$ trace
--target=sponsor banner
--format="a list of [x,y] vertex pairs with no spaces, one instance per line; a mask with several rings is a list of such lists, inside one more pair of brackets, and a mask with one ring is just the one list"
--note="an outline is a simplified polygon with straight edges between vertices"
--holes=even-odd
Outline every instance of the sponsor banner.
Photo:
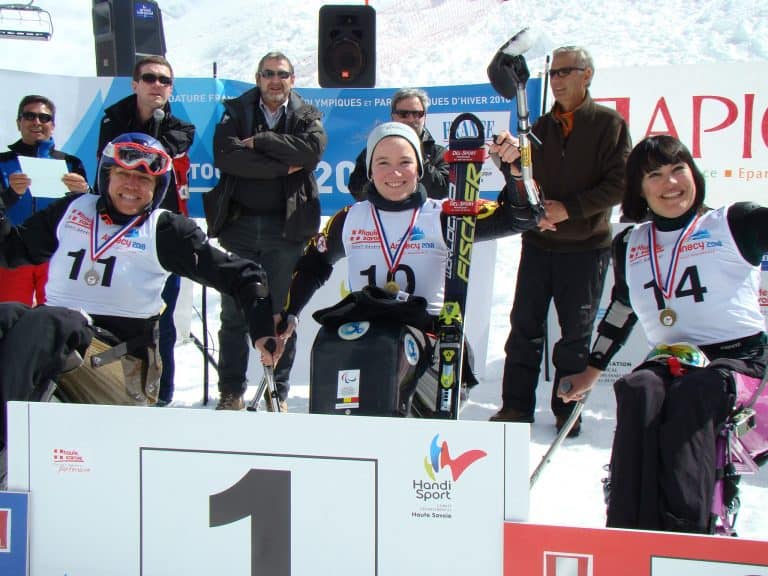
[[[358,155],[365,146],[369,131],[379,123],[390,120],[391,97],[396,89],[341,89],[295,88],[307,102],[316,106],[323,114],[323,123],[328,135],[328,146],[315,172],[318,183],[323,214],[331,215],[352,201],[346,185]],[[96,150],[100,123],[105,109],[131,93],[130,78],[78,78],[0,71],[2,85],[15,87],[0,95],[3,110],[15,111],[22,96],[32,93],[42,94],[52,99],[57,107],[54,137],[58,148],[79,157],[84,162],[90,181],[96,177]],[[254,85],[239,81],[199,78],[176,78],[170,104],[174,115],[195,125],[197,129],[195,141],[190,151],[190,216],[203,217],[201,194],[213,187],[220,176],[213,163],[212,141],[215,127],[223,112],[222,100],[239,96]],[[516,126],[516,105],[497,95],[488,84],[476,85],[429,87],[430,107],[425,124],[440,145],[447,145],[449,127],[454,117],[463,112],[474,112],[482,120],[487,137]],[[489,159],[483,170],[482,192],[485,198],[495,199],[503,184],[502,176]],[[541,97],[541,81],[533,78],[527,87],[532,120],[539,116]],[[14,122],[0,122],[0,147],[12,143],[19,138]]]
[[[766,64],[719,64],[598,70],[590,92],[601,103],[616,109],[627,119],[634,143],[651,134],[672,133],[688,145],[707,179],[707,202],[712,206],[748,199],[767,205],[765,183],[768,178],[768,93],[765,89]],[[0,71],[3,86],[9,87],[0,96],[1,108],[11,114],[24,94],[37,93],[50,97],[57,105],[55,137],[58,147],[83,159],[91,181],[95,178],[95,162],[99,125],[105,108],[131,93],[130,78],[80,78]],[[389,120],[393,88],[349,89],[296,88],[301,95],[324,113],[323,123],[328,134],[328,147],[316,171],[324,216],[332,214],[351,201],[346,185],[357,156],[365,146],[368,133],[377,123]],[[197,136],[190,153],[191,216],[202,217],[201,193],[210,189],[218,180],[218,172],[213,166],[212,141],[214,129],[222,113],[221,100],[238,96],[254,86],[250,83],[210,78],[176,78],[171,103],[174,115],[197,125]],[[431,102],[426,124],[438,143],[446,145],[451,121],[460,112],[473,112],[482,120],[487,137],[504,129],[516,130],[516,105],[496,94],[488,84],[427,87]],[[491,162],[485,162],[480,192],[484,198],[494,199],[503,180]],[[543,82],[533,77],[527,85],[532,122],[540,114]],[[19,136],[10,118],[0,124],[0,147],[13,142]]]
[[0,491],[0,573],[4,576],[25,576],[29,575],[28,564],[28,516],[29,494],[18,492],[6,492]]
[[768,542],[754,541],[722,537],[611,529],[593,529],[513,523],[507,522],[504,527],[504,575],[583,576],[617,575],[626,576],[768,576]]
[[[528,457],[529,429],[528,425],[408,419],[182,410],[161,411],[143,408],[11,402],[9,406],[10,450],[9,485],[35,493],[30,508],[32,548],[30,563],[32,574],[123,575],[164,575],[255,574],[253,566],[269,566],[271,576],[297,574],[372,575],[401,573],[405,565],[411,573],[501,573],[504,518],[525,520],[528,512]],[[472,534],[473,554],[453,554],[457,534]]]

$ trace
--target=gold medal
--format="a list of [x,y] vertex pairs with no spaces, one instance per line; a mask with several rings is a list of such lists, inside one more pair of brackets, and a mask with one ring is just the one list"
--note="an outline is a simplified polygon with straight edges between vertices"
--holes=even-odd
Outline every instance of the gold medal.
[[400,291],[400,287],[398,283],[394,281],[387,281],[384,286],[384,291],[393,296],[397,296]]
[[662,325],[666,327],[671,327],[675,324],[677,319],[677,315],[675,311],[670,308],[666,308],[661,311],[659,316],[659,320]]

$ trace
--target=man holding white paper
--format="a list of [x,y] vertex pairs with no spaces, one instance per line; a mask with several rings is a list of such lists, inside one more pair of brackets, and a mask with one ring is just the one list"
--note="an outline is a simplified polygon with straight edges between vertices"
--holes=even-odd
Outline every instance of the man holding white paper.
[[[0,153],[0,196],[8,209],[7,216],[13,224],[19,224],[34,212],[43,208],[56,198],[68,192],[85,192],[89,190],[85,169],[80,159],[55,149],[53,134],[55,126],[55,105],[50,99],[39,95],[30,95],[23,97],[18,107],[17,124],[22,139],[8,146],[9,151]],[[0,269],[0,301],[15,301],[30,305],[43,303],[45,299],[44,288],[47,278],[47,264],[31,266],[25,266],[11,270]],[[50,179],[60,175],[57,182]]]

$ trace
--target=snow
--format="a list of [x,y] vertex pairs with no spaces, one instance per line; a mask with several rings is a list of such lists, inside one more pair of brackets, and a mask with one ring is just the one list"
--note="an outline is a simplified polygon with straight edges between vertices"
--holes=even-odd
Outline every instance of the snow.
[[[568,44],[582,44],[592,52],[597,70],[610,67],[768,61],[768,4],[762,0],[669,0],[662,4],[612,0],[553,0],[537,3],[514,0],[386,0],[370,2],[377,12],[377,77],[379,86],[429,86],[486,82],[485,69],[494,51],[514,33],[528,25],[538,36],[527,58],[532,73],[542,69],[545,55],[555,47]],[[178,77],[209,77],[216,61],[220,78],[252,81],[257,59],[268,50],[282,50],[294,61],[298,87],[316,87],[317,11],[323,3],[316,0],[284,0],[278,4],[261,0],[160,0],[169,58]],[[614,399],[610,386],[596,388],[586,405],[581,436],[565,441],[531,493],[531,522],[592,527],[604,526],[601,478],[608,460],[615,421]],[[36,5],[51,11],[55,33],[50,43],[0,39],[0,69],[91,77],[95,70],[90,2],[83,0],[38,0]],[[482,422],[498,409],[508,318],[516,276],[520,240],[511,237],[498,243],[486,372],[461,417]],[[176,392],[171,410],[201,406],[203,356],[189,340],[176,348]],[[764,469],[760,474],[741,480],[743,509],[737,524],[741,537],[768,539],[768,516],[757,511],[768,495],[768,474]],[[554,419],[549,410],[549,383],[543,383],[539,389],[536,422],[532,425],[531,466],[533,470],[555,436]],[[308,408],[307,357],[298,358],[288,404],[291,411],[304,412]],[[210,345],[217,346],[218,297],[209,293],[207,298]],[[215,407],[216,373],[211,369],[209,409]],[[194,316],[191,332],[202,340],[200,316]],[[201,290],[195,290],[195,315],[199,315]],[[335,4],[361,4],[336,0]]]

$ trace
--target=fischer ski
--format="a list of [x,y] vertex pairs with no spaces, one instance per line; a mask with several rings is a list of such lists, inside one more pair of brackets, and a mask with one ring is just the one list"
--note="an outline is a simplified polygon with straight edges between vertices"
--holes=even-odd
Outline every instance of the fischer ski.
[[445,154],[446,161],[450,163],[449,198],[443,205],[443,212],[447,214],[447,229],[446,238],[449,249],[449,257],[446,269],[444,305],[438,317],[437,342],[436,347],[438,359],[437,387],[435,409],[432,415],[437,418],[457,419],[459,414],[462,371],[465,310],[473,245],[483,163],[486,158],[484,131],[481,121],[474,114],[464,113],[456,117],[450,127],[448,149]]

